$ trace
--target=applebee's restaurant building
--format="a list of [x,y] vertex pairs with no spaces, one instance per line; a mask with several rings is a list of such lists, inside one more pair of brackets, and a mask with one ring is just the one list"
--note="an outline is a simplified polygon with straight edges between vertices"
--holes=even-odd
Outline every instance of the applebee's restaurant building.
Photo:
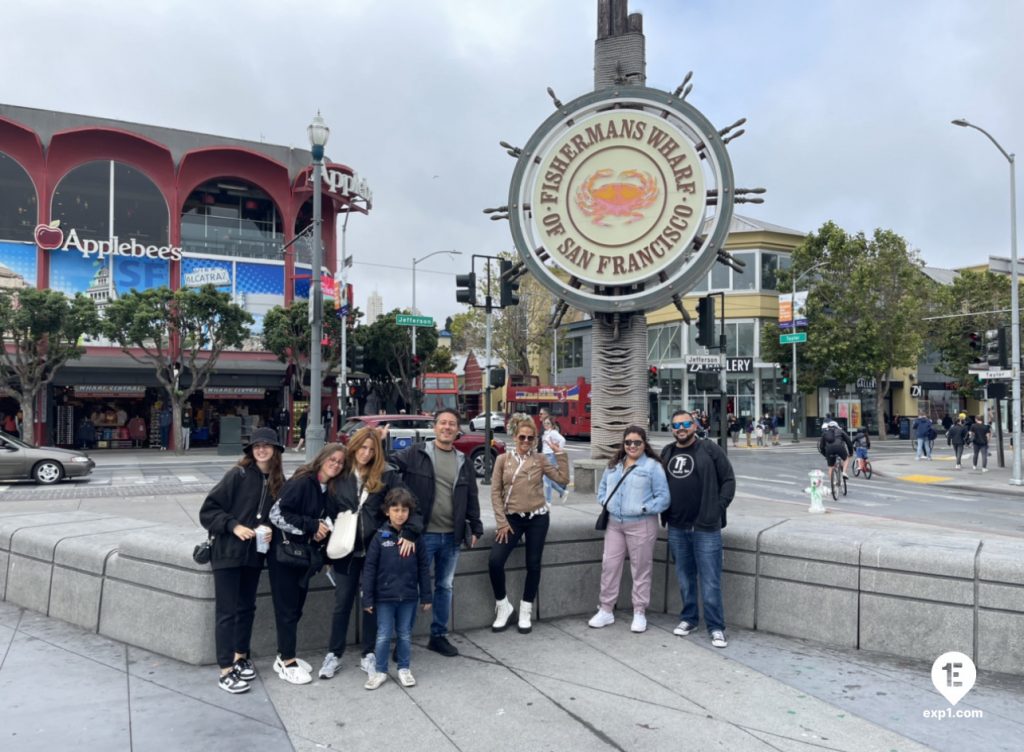
[[[255,318],[252,335],[242,350],[224,353],[208,388],[193,396],[190,406],[193,444],[215,444],[220,416],[243,415],[243,430],[278,419],[286,409],[296,421],[283,365],[262,347],[262,318],[272,307],[309,297],[311,246],[307,236],[291,243],[311,226],[313,212],[310,151],[152,126],[0,104],[0,287],[9,288],[37,287],[90,295],[100,308],[126,291],[165,286],[176,289],[210,283],[227,292]],[[158,414],[164,397],[153,371],[102,339],[87,342],[87,355],[63,367],[37,408],[40,423],[31,430],[38,442],[77,446],[91,423],[96,448],[159,445]],[[351,168],[325,160],[322,204],[325,274],[332,276],[336,266],[336,217],[348,211],[368,212],[373,202],[369,189]],[[0,413],[17,412],[17,402],[0,399]]]

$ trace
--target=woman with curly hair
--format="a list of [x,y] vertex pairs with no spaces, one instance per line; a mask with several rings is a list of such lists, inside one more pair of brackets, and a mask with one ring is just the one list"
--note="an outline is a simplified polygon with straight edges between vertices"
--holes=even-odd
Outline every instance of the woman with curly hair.
[[596,499],[609,513],[603,548],[599,609],[588,623],[591,628],[602,628],[615,622],[614,612],[625,558],[628,552],[631,566],[633,617],[631,631],[640,633],[646,630],[646,609],[649,605],[653,568],[653,555],[658,533],[658,515],[669,507],[670,500],[668,483],[660,461],[648,443],[646,431],[641,426],[631,425],[626,428],[620,445],[602,477]]

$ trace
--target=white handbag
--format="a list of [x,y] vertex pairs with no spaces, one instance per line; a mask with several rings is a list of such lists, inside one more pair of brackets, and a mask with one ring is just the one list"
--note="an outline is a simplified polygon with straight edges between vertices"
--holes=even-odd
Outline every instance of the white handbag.
[[334,522],[334,528],[329,538],[326,551],[330,559],[341,559],[351,554],[354,549],[358,522],[358,512],[344,511],[339,514]]

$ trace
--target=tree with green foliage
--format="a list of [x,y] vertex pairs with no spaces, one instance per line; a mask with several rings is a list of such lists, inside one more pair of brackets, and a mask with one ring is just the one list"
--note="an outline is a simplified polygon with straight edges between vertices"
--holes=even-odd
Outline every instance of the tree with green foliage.
[[[192,394],[205,388],[224,349],[242,347],[254,319],[242,307],[232,301],[229,293],[219,291],[211,284],[197,288],[186,288],[173,291],[165,286],[141,291],[132,290],[109,303],[104,312],[103,329],[107,337],[120,346],[123,352],[137,362],[151,366],[171,403],[172,410],[175,451],[183,454],[181,427],[182,407]],[[186,372],[192,379],[181,379]]]
[[452,351],[447,347],[438,347],[430,355],[423,366],[423,372],[440,373],[448,373],[453,372],[455,365],[452,355]]
[[985,271],[961,271],[951,285],[941,287],[935,298],[942,317],[930,321],[928,342],[940,354],[942,372],[956,381],[958,393],[969,398],[979,386],[977,377],[970,373],[969,367],[976,359],[984,357],[984,353],[971,348],[970,333],[978,333],[981,345],[985,338],[985,332],[1008,326],[1010,319],[1011,281],[1008,275]]
[[85,351],[80,342],[83,336],[97,334],[101,325],[94,302],[81,292],[70,298],[57,291],[46,289],[24,288],[19,290],[0,289],[0,393],[19,401],[26,440],[34,440],[35,410],[38,396],[68,361],[80,358]]
[[[869,239],[864,233],[850,234],[832,222],[827,222],[793,251],[791,269],[779,273],[780,289],[790,288],[792,278],[810,270],[801,286],[808,288],[808,341],[798,345],[798,382],[800,391],[808,395],[830,378],[842,384],[855,382],[859,378],[873,378],[877,386],[875,411],[882,440],[887,434],[882,418],[893,369],[916,366],[923,351],[927,328],[921,320],[934,309],[931,300],[938,287],[922,273],[923,263],[918,252],[908,247],[904,239],[892,231],[877,229]],[[778,345],[778,325],[767,325],[762,332],[762,355],[780,362],[790,362],[790,347]]]
[[[411,328],[397,325],[397,314],[409,312],[395,309],[376,320],[372,325],[358,327],[354,333],[355,340],[364,347],[367,374],[375,390],[385,404],[392,403],[396,394],[408,405],[413,405]],[[424,365],[437,348],[438,333],[435,327],[424,327],[417,330],[417,353]]]

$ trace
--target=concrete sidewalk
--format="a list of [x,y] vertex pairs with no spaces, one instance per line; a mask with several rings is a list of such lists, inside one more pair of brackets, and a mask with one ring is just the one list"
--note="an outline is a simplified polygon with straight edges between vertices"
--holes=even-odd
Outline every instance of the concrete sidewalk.
[[631,634],[626,616],[601,631],[587,628],[585,617],[538,622],[531,636],[478,630],[452,636],[462,655],[449,660],[414,645],[412,666],[419,684],[409,690],[390,680],[375,692],[365,691],[354,653],[346,653],[343,670],[333,679],[298,687],[281,682],[272,672],[269,656],[256,660],[259,676],[249,694],[232,696],[216,688],[216,668],[190,666],[91,634],[57,621],[0,602],[0,707],[4,708],[0,747],[9,752],[67,749],[172,752],[178,750],[371,750],[398,744],[418,752],[496,750],[765,750],[848,750],[852,752],[907,750],[1015,750],[1024,727],[1019,717],[1021,686],[1004,678],[986,677],[956,708],[982,710],[983,718],[923,719],[923,711],[948,707],[931,686],[928,666],[898,662],[735,629],[726,650],[714,650],[702,633],[682,638],[671,635],[675,617],[652,613],[647,634]]

